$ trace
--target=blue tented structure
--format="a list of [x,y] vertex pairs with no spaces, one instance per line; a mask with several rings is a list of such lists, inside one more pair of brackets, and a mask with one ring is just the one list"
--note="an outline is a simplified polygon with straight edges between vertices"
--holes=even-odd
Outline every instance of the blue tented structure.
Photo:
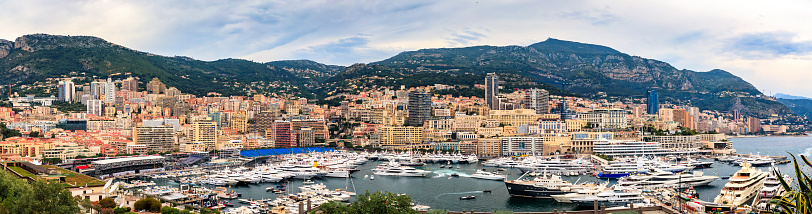
[[245,150],[241,150],[240,153],[241,156],[250,158],[254,157],[273,156],[283,155],[290,154],[295,154],[315,152],[331,152],[336,150],[332,148],[316,147],[307,147],[305,148],[285,148],[267,149]]

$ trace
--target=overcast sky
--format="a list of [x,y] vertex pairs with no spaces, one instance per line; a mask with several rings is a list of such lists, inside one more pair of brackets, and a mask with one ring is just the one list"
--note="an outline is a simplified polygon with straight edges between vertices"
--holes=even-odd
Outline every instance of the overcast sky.
[[629,54],[666,61],[679,69],[706,71],[716,68],[726,70],[752,83],[765,93],[784,93],[812,97],[812,24],[812,1],[596,1],[438,1],[434,0],[382,1],[213,1],[115,1],[68,1],[0,0],[0,39],[14,40],[18,36],[35,33],[96,36],[138,50],[169,56],[182,55],[204,60],[227,58],[243,58],[261,62],[289,59],[309,59],[324,63],[345,65],[383,60],[402,51],[426,48],[459,47],[478,45],[528,45],[551,38],[604,45]]

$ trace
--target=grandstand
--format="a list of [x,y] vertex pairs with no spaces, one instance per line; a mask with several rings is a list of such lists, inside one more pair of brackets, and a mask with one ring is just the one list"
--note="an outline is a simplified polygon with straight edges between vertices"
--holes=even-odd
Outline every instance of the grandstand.
[[287,148],[267,149],[245,150],[240,150],[240,156],[249,158],[270,156],[274,156],[290,154],[295,154],[315,152],[329,152],[336,151],[332,148],[314,147],[308,147],[304,148]]

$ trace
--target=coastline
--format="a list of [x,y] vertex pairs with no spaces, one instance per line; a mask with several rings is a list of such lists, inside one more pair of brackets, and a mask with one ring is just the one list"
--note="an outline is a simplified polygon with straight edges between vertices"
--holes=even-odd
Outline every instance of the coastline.
[[812,136],[812,134],[810,133],[805,133],[801,135],[725,135],[725,137],[729,139],[734,138],[753,138],[772,137],[807,137]]

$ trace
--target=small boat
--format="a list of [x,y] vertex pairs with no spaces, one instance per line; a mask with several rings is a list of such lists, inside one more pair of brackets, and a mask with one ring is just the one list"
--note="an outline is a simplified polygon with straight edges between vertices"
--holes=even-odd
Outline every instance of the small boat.
[[493,191],[491,190],[483,190],[483,193],[490,193]]
[[720,179],[728,179],[731,177],[729,176],[725,176]]
[[283,189],[277,189],[279,190],[274,190],[273,193],[280,194],[281,193],[285,193],[285,190]]
[[498,171],[506,171],[506,169],[502,168],[498,168]]
[[315,182],[311,180],[307,180],[302,183],[304,184],[314,184]]
[[228,202],[223,202],[222,206],[223,205],[229,207],[233,207],[234,205],[232,203]]
[[466,196],[460,197],[460,200],[469,200],[474,199],[477,197],[475,196],[471,195],[473,196]]
[[374,180],[374,175],[371,175],[370,178],[370,180]]
[[458,169],[460,169],[460,166],[455,167]]
[[270,191],[274,190],[274,187],[270,186],[266,188],[266,191]]
[[452,173],[451,176],[454,177],[459,177],[460,175],[456,173]]

